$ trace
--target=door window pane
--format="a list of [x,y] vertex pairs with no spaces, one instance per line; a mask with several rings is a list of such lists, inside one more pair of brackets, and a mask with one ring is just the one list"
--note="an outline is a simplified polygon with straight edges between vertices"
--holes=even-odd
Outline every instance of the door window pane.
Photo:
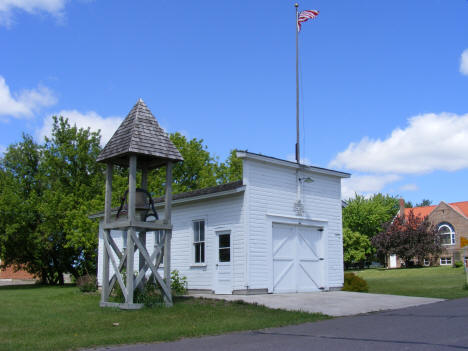
[[230,262],[230,234],[222,234],[220,235],[219,236],[219,262]]

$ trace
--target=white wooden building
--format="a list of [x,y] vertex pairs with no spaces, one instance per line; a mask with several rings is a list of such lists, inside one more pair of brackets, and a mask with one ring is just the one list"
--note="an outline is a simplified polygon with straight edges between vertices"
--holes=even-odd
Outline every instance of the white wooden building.
[[[327,169],[309,166],[243,151],[236,153],[243,162],[243,177],[241,181],[187,193],[174,195],[172,205],[173,233],[171,251],[171,269],[177,269],[182,275],[187,277],[189,290],[197,290],[219,294],[306,292],[341,288],[343,281],[341,178],[349,178],[349,174]],[[98,280],[101,284],[103,254],[102,223],[101,217],[99,244]],[[155,241],[159,239],[159,233],[147,233],[146,244],[150,255]],[[124,242],[125,233],[114,230],[111,234],[120,249]],[[135,256],[135,270],[138,270],[138,258]],[[161,209],[164,203],[158,202]]]

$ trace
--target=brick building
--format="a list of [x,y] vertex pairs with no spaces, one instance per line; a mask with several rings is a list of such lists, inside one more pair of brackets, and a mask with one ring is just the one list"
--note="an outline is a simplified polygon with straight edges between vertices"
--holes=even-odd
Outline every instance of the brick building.
[[[457,261],[463,261],[467,264],[468,258],[464,250],[460,245],[460,238],[464,237],[468,239],[468,201],[463,202],[447,203],[442,201],[438,205],[410,208],[400,208],[399,216],[403,210],[406,217],[412,210],[415,216],[427,217],[430,221],[438,230],[442,240],[443,250],[439,257],[430,258],[425,260],[423,264],[427,266],[432,265],[452,265]],[[395,257],[390,257],[389,268],[395,268],[400,266],[399,260]]]
[[[0,269],[0,280],[34,280],[34,276],[23,270],[14,271],[16,270],[13,267],[9,266],[5,269]],[[1,261],[0,259],[0,263],[1,265]]]

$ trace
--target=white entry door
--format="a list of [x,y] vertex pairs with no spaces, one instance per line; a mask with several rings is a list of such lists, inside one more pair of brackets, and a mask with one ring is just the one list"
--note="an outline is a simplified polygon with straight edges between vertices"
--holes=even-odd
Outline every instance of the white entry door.
[[390,254],[390,267],[388,268],[397,268],[397,258],[396,254],[392,254],[391,256]]
[[278,293],[320,291],[323,286],[325,273],[325,269],[322,246],[322,232],[315,228],[303,226],[295,225],[273,224],[273,292]]
[[228,231],[221,232],[217,232],[217,260],[216,267],[215,290],[215,294],[232,294],[232,276],[231,233]]

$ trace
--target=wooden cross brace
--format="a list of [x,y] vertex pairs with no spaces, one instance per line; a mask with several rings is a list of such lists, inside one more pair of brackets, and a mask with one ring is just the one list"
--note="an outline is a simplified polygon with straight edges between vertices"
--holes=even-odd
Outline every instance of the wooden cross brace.
[[[166,281],[162,279],[157,270],[158,265],[159,266],[162,256],[160,253],[158,259],[159,263],[155,266],[152,262],[152,259],[149,255],[144,245],[140,241],[136,235],[135,231],[129,231],[131,235],[133,241],[137,246],[139,251],[143,256],[145,261],[145,265],[139,273],[137,279],[140,277],[140,281],[145,274],[148,267],[152,272],[154,277],[161,287],[167,305],[172,305],[172,297],[170,283],[171,281],[169,277]],[[139,281],[137,280],[134,285],[136,286]]]
[[[135,231],[129,231],[132,240],[134,244],[134,250],[138,249],[144,259],[145,263],[141,268],[137,276],[134,281],[133,288],[138,287],[145,276],[148,269],[150,269],[154,278],[161,287],[166,305],[172,306],[172,297],[170,283],[170,278],[166,279],[162,279],[157,270],[161,263],[164,255],[164,251],[166,235],[166,230],[161,240],[162,244],[156,246],[154,251],[150,257],[149,253],[136,235]],[[109,282],[109,288],[107,289],[106,300],[107,300],[117,280],[120,286],[126,301],[128,300],[128,292],[121,272],[126,263],[128,253],[128,249],[125,249],[122,253],[110,235],[110,230],[105,230],[104,235],[104,247],[107,252],[110,261],[114,269],[114,273]],[[119,264],[117,265],[114,256],[114,251],[119,260]],[[129,303],[133,303],[131,300]]]

